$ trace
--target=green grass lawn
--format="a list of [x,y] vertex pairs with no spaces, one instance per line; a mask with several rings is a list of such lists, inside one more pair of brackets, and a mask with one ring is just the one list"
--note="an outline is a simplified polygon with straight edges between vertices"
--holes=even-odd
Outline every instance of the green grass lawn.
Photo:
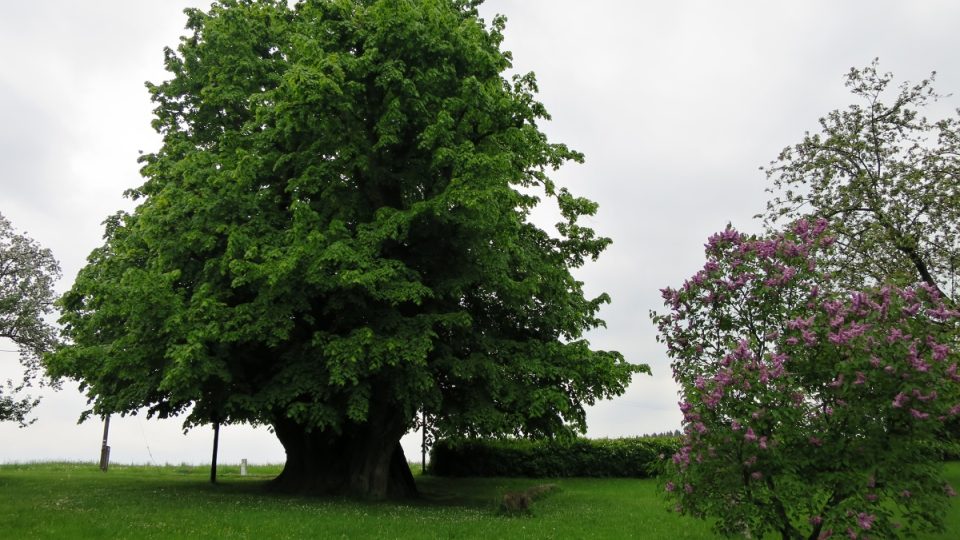
[[[263,484],[279,472],[279,467],[251,467],[251,476],[240,477],[238,467],[219,468],[220,485],[208,484],[208,469],[201,467],[114,466],[105,475],[92,464],[31,464],[27,465],[0,465],[0,538],[456,538],[711,538],[708,524],[669,513],[652,480],[610,479],[568,479],[548,480],[561,488],[534,503],[532,515],[519,517],[499,516],[497,503],[504,492],[521,489],[544,482],[525,479],[455,479],[418,477],[418,483],[425,498],[415,503],[362,503],[340,499],[279,496],[263,493]],[[955,501],[945,534],[928,538],[954,539],[960,535],[960,501]],[[954,485],[960,485],[960,463],[947,464],[948,477]]]

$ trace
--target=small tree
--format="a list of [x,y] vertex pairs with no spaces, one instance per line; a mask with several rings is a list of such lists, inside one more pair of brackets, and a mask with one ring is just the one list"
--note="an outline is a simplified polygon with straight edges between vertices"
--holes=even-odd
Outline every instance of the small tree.
[[666,488],[680,512],[699,517],[714,517],[719,534],[761,536],[774,530],[784,538],[817,538],[835,535],[885,537],[941,527],[951,488],[943,481],[936,440],[943,421],[960,413],[958,358],[955,339],[959,313],[946,307],[940,293],[928,284],[912,287],[885,286],[858,291],[837,289],[835,277],[820,268],[820,261],[832,255],[825,219],[810,224],[801,220],[788,232],[767,238],[748,237],[730,228],[710,238],[706,248],[707,264],[679,289],[662,290],[669,313],[652,315],[672,360],[674,376],[680,386],[685,433],[683,446],[668,464]]
[[17,233],[7,219],[0,215],[0,338],[10,339],[19,349],[21,363],[26,372],[19,385],[7,380],[7,395],[0,387],[0,421],[17,421],[23,426],[28,425],[27,416],[38,400],[27,397],[17,398],[13,395],[36,381],[40,367],[39,361],[42,354],[52,349],[56,341],[56,330],[43,320],[43,316],[51,312],[54,299],[53,285],[60,274],[59,266],[49,250],[42,248],[33,240],[22,234]]
[[857,288],[866,280],[876,283],[888,282],[902,284],[926,283],[954,301],[960,268],[960,117],[948,117],[931,122],[921,113],[941,97],[933,90],[933,76],[915,85],[903,84],[894,90],[892,73],[879,73],[877,60],[863,69],[850,69],[845,84],[861,103],[831,112],[820,120],[821,133],[807,134],[801,143],[786,148],[767,170],[774,196],[768,203],[764,221],[771,227],[809,215],[829,218],[840,248],[830,255],[832,264],[839,277]]

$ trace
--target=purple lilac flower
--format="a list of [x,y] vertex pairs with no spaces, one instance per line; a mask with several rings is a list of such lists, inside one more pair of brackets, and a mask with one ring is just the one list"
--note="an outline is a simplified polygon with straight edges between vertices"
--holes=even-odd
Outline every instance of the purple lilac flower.
[[755,249],[758,257],[762,259],[772,257],[776,253],[777,245],[777,240],[766,240],[764,241],[759,241],[755,243]]
[[896,395],[891,405],[895,408],[901,408],[904,404],[907,399],[907,396],[901,392]]
[[922,305],[918,302],[902,309],[903,314],[909,317],[915,316],[919,311]]
[[942,344],[938,343],[933,339],[928,337],[928,345],[930,346],[932,353],[932,360],[939,362],[945,359],[949,355],[950,349],[947,345]]
[[841,313],[843,306],[842,301],[834,300],[823,301],[822,306],[824,310],[831,318],[835,318],[839,314]]
[[946,371],[946,373],[952,380],[956,381],[960,381],[960,375],[958,375],[958,367],[956,363],[950,365]]
[[714,394],[717,392],[714,392],[704,397],[703,400],[704,405],[709,409],[714,409],[719,403],[719,398]]
[[956,317],[960,314],[956,311],[952,310],[948,310],[945,306],[939,305],[936,309],[927,309],[927,315],[945,321],[950,318]]
[[840,312],[830,320],[830,327],[835,328],[841,326],[845,321],[845,313]]
[[[829,222],[826,218],[822,217],[818,217],[814,225],[812,232],[813,236],[819,236],[827,229]],[[828,238],[824,238],[823,240],[828,240]]]
[[753,354],[749,347],[749,343],[744,339],[739,342],[735,350],[733,351],[736,358],[743,359],[753,359]]
[[911,359],[911,364],[914,369],[919,372],[924,373],[928,372],[930,367],[928,363],[917,357]]
[[814,321],[814,317],[812,316],[807,319],[804,319],[800,317],[794,319],[787,322],[787,327],[790,329],[808,329],[812,326]]
[[899,340],[904,339],[904,340],[910,337],[906,335],[898,328],[894,327],[889,331],[887,338],[888,343],[893,343]]
[[775,363],[773,369],[769,371],[769,376],[772,378],[777,378],[781,377],[784,373],[784,368],[782,363]]
[[863,313],[867,312],[870,306],[869,297],[865,293],[861,292],[855,292],[851,294],[851,309],[857,312]]

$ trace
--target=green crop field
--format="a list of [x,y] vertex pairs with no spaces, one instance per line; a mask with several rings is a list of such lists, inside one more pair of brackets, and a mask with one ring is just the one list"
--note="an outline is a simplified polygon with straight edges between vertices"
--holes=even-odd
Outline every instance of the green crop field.
[[[251,467],[249,476],[241,477],[237,466],[219,468],[220,484],[210,485],[207,468],[186,466],[113,466],[107,474],[99,471],[94,464],[48,464],[0,465],[0,537],[5,538],[452,538],[711,538],[708,524],[668,513],[654,480],[610,479],[457,479],[417,477],[424,499],[413,503],[364,503],[343,499],[292,497],[264,493],[265,482],[279,471],[279,467]],[[546,482],[557,484],[560,488],[534,503],[530,515],[506,516],[499,514],[498,503],[504,492],[524,489]],[[960,535],[960,501],[956,501],[948,520],[948,531],[928,538],[954,539]],[[960,463],[947,464],[949,480],[960,486]]]

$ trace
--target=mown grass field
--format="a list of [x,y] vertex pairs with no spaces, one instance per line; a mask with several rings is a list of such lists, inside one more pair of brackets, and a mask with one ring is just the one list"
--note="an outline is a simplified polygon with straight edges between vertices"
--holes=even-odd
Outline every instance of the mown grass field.
[[[279,496],[263,493],[263,483],[279,472],[279,467],[252,467],[248,477],[240,477],[238,466],[219,468],[219,485],[208,484],[208,468],[181,466],[113,466],[108,474],[101,473],[94,464],[31,464],[23,465],[0,465],[0,538],[402,538],[645,538],[653,539],[712,538],[708,524],[668,513],[655,481],[623,479],[549,479],[561,489],[535,502],[530,516],[509,517],[498,514],[498,502],[503,493],[536,485],[545,481],[522,479],[454,479],[418,477],[424,500],[413,503],[362,503],[348,500]],[[946,533],[927,538],[948,539],[960,538],[960,502],[955,500]],[[960,487],[960,462],[946,465],[950,482]]]

